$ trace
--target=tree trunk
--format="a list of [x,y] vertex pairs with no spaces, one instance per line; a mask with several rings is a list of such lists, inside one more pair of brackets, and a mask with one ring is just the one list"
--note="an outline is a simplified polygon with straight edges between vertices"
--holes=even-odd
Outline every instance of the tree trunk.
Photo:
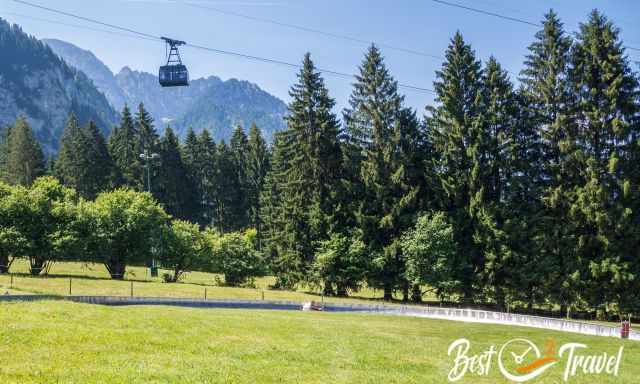
[[529,290],[529,295],[527,305],[527,310],[531,313],[533,309],[534,299],[533,287],[530,287]]
[[119,261],[112,261],[110,262],[105,264],[106,267],[112,279],[119,280],[123,280],[125,272],[126,266],[125,264]]
[[560,317],[566,317],[567,313],[567,305],[564,303],[562,303],[560,307]]
[[402,289],[403,293],[403,302],[408,302],[409,300],[409,286],[408,282],[404,282],[403,285]]
[[36,276],[40,275],[42,271],[43,271],[46,264],[46,260],[39,258],[31,258],[30,261],[30,274],[34,276]]
[[497,286],[495,288],[496,303],[499,311],[504,311],[506,307],[506,302],[504,293],[501,287]]
[[4,274],[8,273],[9,269],[9,257],[0,255],[0,274]]
[[333,296],[334,292],[333,287],[331,282],[327,280],[327,281],[324,282],[323,295],[326,296]]
[[471,282],[465,282],[462,288],[462,303],[472,303],[473,301],[473,287]]
[[337,296],[340,297],[346,297],[348,296],[347,291],[345,284],[338,283],[337,286]]
[[421,287],[419,284],[415,284],[412,286],[411,299],[414,303],[421,303],[422,301],[422,294]]
[[391,301],[393,297],[393,292],[392,285],[387,283],[385,283],[384,288],[384,293],[383,300],[386,301]]

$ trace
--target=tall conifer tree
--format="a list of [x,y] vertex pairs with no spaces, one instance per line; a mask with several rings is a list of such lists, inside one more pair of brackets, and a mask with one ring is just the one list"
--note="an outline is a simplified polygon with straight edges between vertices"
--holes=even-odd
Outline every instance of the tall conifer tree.
[[248,137],[248,151],[246,161],[247,193],[247,203],[249,211],[249,221],[250,225],[256,228],[258,239],[262,239],[262,228],[260,215],[261,205],[260,194],[264,186],[266,176],[269,169],[269,153],[266,141],[263,138],[259,128],[253,123],[250,129]]
[[397,91],[397,83],[390,74],[377,47],[371,45],[359,70],[350,99],[350,108],[345,111],[348,149],[352,154],[351,159],[360,162],[360,180],[362,191],[356,213],[356,219],[364,242],[373,256],[369,282],[373,286],[384,289],[384,300],[390,300],[395,289],[401,287],[407,300],[409,287],[403,277],[404,265],[399,242],[401,233],[413,224],[417,199],[418,186],[407,182],[407,158],[401,149],[401,141],[407,137],[407,132],[415,131],[417,124],[414,114],[407,114],[402,106],[403,98]]
[[445,54],[445,61],[436,75],[435,87],[437,107],[428,109],[427,121],[436,156],[439,160],[439,179],[442,192],[441,207],[450,216],[454,229],[454,237],[457,245],[456,262],[452,264],[457,266],[450,277],[451,283],[466,301],[473,300],[477,293],[484,266],[484,247],[475,236],[479,227],[477,201],[482,192],[482,170],[479,162],[478,151],[482,138],[482,75],[481,66],[470,46],[464,42],[462,35],[458,31],[453,38]]
[[186,167],[183,162],[180,152],[179,140],[175,135],[170,127],[166,127],[165,133],[160,142],[159,148],[160,162],[158,174],[157,189],[158,200],[169,214],[176,218],[183,219],[189,219],[193,216],[195,197],[194,188],[192,188]]
[[632,194],[639,190],[626,187],[631,181],[624,172],[639,165],[627,163],[629,145],[638,145],[630,141],[638,134],[634,132],[638,111],[638,82],[630,68],[617,28],[603,15],[594,9],[586,23],[581,23],[571,55],[571,69],[569,74],[572,90],[577,98],[575,117],[578,122],[576,133],[576,162],[580,171],[580,183],[575,190],[576,196],[571,209],[577,228],[577,244],[580,263],[580,275],[585,291],[582,295],[592,306],[606,311],[613,304],[626,311],[637,306],[639,300],[628,298],[628,292],[637,290],[640,286],[637,278],[638,268],[637,255],[638,233],[629,226],[634,222],[631,207]]
[[142,190],[143,186],[142,182],[143,174],[143,170],[139,158],[140,152],[139,152],[136,126],[130,111],[126,104],[123,109],[120,126],[114,127],[109,137],[108,144],[109,152],[121,176],[120,183],[130,187]]
[[[553,301],[561,305],[562,311],[566,311],[568,303],[574,301],[577,290],[577,284],[575,280],[576,264],[575,233],[572,220],[569,215],[573,189],[577,182],[575,173],[571,165],[574,149],[573,138],[574,122],[569,111],[574,103],[568,80],[569,57],[572,40],[564,31],[563,26],[556,13],[551,10],[544,16],[543,27],[535,36],[535,40],[530,46],[521,75],[521,82],[523,86],[523,102],[527,107],[526,113],[530,124],[538,132],[541,141],[542,193],[543,212],[540,225],[544,228],[542,235],[540,252],[541,256],[537,271],[547,277],[543,280],[529,281],[551,295]],[[531,307],[535,289],[530,286],[528,295]]]
[[248,227],[249,222],[249,208],[248,195],[250,187],[247,178],[247,160],[249,149],[248,138],[241,125],[237,125],[230,140],[230,148],[233,154],[235,175],[240,188],[234,193],[232,207],[234,215],[237,219],[236,227],[240,228]]
[[98,193],[111,189],[118,177],[116,168],[107,148],[104,138],[95,124],[91,121],[84,127],[80,127],[74,114],[71,113],[61,139],[59,155],[55,162],[54,174],[64,185],[74,188],[79,195],[87,199],[94,199]]
[[40,145],[36,139],[25,117],[18,117],[7,138],[7,150],[4,176],[6,181],[11,184],[16,184],[30,186],[37,177],[44,175],[45,171],[45,164],[44,155]]

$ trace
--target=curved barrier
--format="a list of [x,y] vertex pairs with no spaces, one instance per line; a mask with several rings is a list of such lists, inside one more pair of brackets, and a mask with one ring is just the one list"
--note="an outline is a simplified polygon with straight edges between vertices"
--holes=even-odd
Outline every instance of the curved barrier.
[[[326,303],[322,305],[323,310],[329,312],[368,313],[417,317],[483,323],[514,325],[590,335],[620,338],[620,328],[616,327],[568,320],[481,310],[437,307],[429,306],[390,305],[345,304]],[[291,301],[272,301],[221,299],[159,298],[145,297],[87,296],[18,295],[0,296],[0,302],[34,301],[51,300],[65,300],[80,303],[116,306],[141,305],[161,305],[200,308],[258,309],[271,310],[301,310],[303,303]],[[640,340],[640,333],[632,330],[629,335],[630,340]]]

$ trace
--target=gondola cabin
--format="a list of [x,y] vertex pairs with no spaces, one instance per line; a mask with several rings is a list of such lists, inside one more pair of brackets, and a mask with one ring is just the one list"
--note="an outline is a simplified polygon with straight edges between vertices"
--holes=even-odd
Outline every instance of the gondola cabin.
[[164,87],[181,86],[189,86],[189,77],[187,68],[183,65],[166,65],[160,67],[159,74],[159,79],[160,85]]
[[189,76],[187,67],[182,64],[178,49],[178,46],[186,44],[184,41],[175,40],[164,37],[161,38],[167,43],[168,48],[167,61],[166,65],[160,67],[159,72],[159,82],[162,87],[189,86]]

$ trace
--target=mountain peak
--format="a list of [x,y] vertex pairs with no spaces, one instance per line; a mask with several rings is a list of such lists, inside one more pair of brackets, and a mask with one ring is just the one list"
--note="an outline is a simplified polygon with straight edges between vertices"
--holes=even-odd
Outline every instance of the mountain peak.
[[235,126],[239,124],[248,129],[254,121],[262,130],[269,139],[275,131],[284,129],[284,117],[287,111],[285,103],[268,93],[255,84],[247,81],[233,78],[225,81],[214,75],[192,80],[189,87],[165,88],[160,87],[157,76],[125,66],[115,75],[105,64],[91,52],[64,41],[55,39],[43,40],[55,54],[62,58],[66,63],[84,73],[105,96],[111,105],[117,110],[121,110],[125,104],[136,106],[142,101],[156,123],[158,131],[162,131],[164,125],[170,122],[177,135],[184,137],[189,126],[193,126],[197,132],[207,128],[216,140],[229,139]]

